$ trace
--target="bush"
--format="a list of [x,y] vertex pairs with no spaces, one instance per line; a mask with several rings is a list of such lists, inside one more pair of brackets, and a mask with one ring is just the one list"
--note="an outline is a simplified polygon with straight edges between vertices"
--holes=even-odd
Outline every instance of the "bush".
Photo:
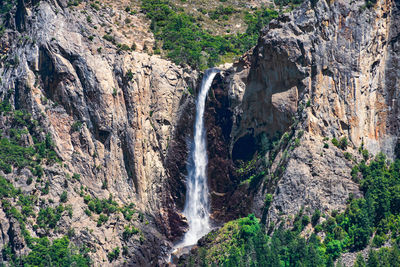
[[127,74],[126,75],[126,76],[128,80],[129,81],[133,79],[133,74],[131,70],[128,70]]
[[64,190],[60,196],[60,202],[64,203],[67,202],[67,192],[65,191]]
[[86,215],[90,217],[92,214],[92,213],[89,209],[85,209],[84,211]]
[[76,121],[72,124],[71,128],[72,132],[78,132],[82,129],[83,123],[80,121]]
[[64,206],[60,205],[55,209],[50,207],[40,209],[37,219],[37,223],[40,228],[45,229],[53,229],[61,218],[61,215],[64,210]]
[[103,40],[104,39],[114,44],[116,43],[116,41],[114,37],[108,34],[106,34],[103,36]]
[[341,138],[338,146],[343,150],[347,149],[348,143],[348,141],[346,137],[342,137],[344,138]]
[[125,226],[125,228],[123,234],[123,238],[126,242],[127,241],[134,235],[138,233],[139,233],[139,229],[135,228],[137,227],[131,226],[133,227]]
[[120,249],[121,248],[117,247],[116,248],[112,250],[112,251],[108,253],[107,257],[108,257],[109,262],[111,262],[118,259],[120,255]]
[[347,160],[351,160],[352,159],[352,155],[348,152],[344,152],[344,156]]
[[320,210],[316,209],[318,210],[315,210],[312,216],[311,221],[312,225],[314,226],[318,223],[321,216],[321,214]]
[[331,141],[334,146],[339,147],[339,142],[336,138],[332,138],[332,140]]
[[310,220],[309,216],[305,215],[302,217],[302,221],[301,221],[303,226],[307,226],[310,222]]
[[369,158],[369,154],[368,150],[364,149],[363,148],[361,152],[364,159],[365,160],[367,161]]
[[80,174],[74,173],[72,177],[74,179],[78,181],[80,181]]
[[108,221],[109,218],[107,218],[109,217],[103,214],[100,214],[97,222],[97,227],[99,227],[103,224]]

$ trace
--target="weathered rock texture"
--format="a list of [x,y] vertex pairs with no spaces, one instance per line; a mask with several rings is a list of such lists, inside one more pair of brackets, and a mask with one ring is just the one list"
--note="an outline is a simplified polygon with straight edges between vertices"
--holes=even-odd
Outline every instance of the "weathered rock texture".
[[[189,92],[196,88],[197,73],[189,69],[183,69],[159,57],[142,53],[146,49],[150,52],[154,40],[142,15],[132,14],[114,7],[128,5],[126,1],[101,3],[100,9],[87,3],[70,6],[63,0],[21,2],[3,19],[7,29],[0,39],[1,53],[1,99],[10,98],[13,108],[28,111],[53,138],[56,151],[63,163],[45,167],[45,180],[49,180],[49,195],[39,196],[46,205],[56,206],[63,190],[68,191],[68,203],[74,208],[72,217],[64,215],[50,237],[59,237],[73,228],[75,232],[72,242],[92,248],[91,256],[96,266],[108,264],[107,253],[116,247],[127,247],[128,253],[111,264],[120,265],[154,266],[167,255],[172,241],[180,239],[187,225],[179,212],[184,206],[187,146],[192,130],[194,110],[194,98]],[[363,144],[370,152],[383,151],[391,157],[399,155],[400,23],[399,0],[379,0],[372,8],[366,8],[363,0],[350,2],[343,0],[331,1],[319,0],[305,3],[297,10],[281,16],[264,29],[256,47],[243,56],[233,67],[217,76],[208,98],[205,117],[209,152],[209,179],[212,215],[216,222],[222,222],[254,212],[264,220],[277,221],[281,217],[295,214],[304,206],[309,213],[318,208],[324,212],[343,209],[349,194],[359,195],[358,187],[350,178],[352,163],[344,157],[344,150],[335,147],[325,139],[347,137],[350,144],[346,151],[358,159],[357,148]],[[111,195],[121,205],[135,203],[137,211],[133,222],[127,222],[121,214],[115,214],[102,226],[95,226],[98,215],[88,216],[84,211],[87,207],[82,197],[87,194],[104,199]],[[17,221],[0,211],[0,248],[11,242],[17,251],[28,252]],[[39,194],[34,186],[25,183],[31,172],[26,168],[4,176],[28,194]],[[130,224],[138,228],[143,233],[124,242],[122,235],[125,226]],[[264,208],[265,193],[272,193],[274,198],[267,215]],[[40,236],[41,232],[28,223],[27,228],[33,236]],[[244,167],[251,159],[256,159],[249,170]],[[126,51],[134,43],[138,45],[136,51]],[[275,146],[265,144],[266,140],[275,140]],[[68,178],[80,173],[80,181]],[[28,134],[24,143],[33,143]],[[283,135],[280,141],[273,138]]]
[[[333,209],[342,210],[350,193],[359,195],[358,186],[351,180],[350,171],[353,163],[345,159],[342,151],[325,139],[348,137],[350,147],[347,151],[357,157],[357,148],[363,144],[371,153],[384,152],[393,158],[397,152],[399,104],[399,20],[398,1],[378,1],[372,8],[367,8],[364,1],[327,1],[319,0],[313,5],[306,1],[300,8],[273,21],[263,31],[257,46],[225,73],[224,86],[229,96],[229,110],[233,113],[229,147],[232,161],[244,159],[243,155],[254,153],[258,148],[250,149],[260,141],[260,134],[266,133],[270,139],[278,133],[288,132],[289,142],[281,140],[278,154],[267,153],[267,174],[256,195],[240,194],[239,199],[246,201],[246,195],[252,199],[253,211],[261,217],[263,210],[264,193],[274,193],[274,199],[269,212],[269,219],[275,221],[278,217],[297,213],[304,205],[310,212],[317,208],[326,212]],[[331,146],[327,149],[323,148],[325,141]],[[210,176],[211,183],[219,177]],[[235,186],[236,192],[243,190]]]
[[[63,190],[68,190],[68,204],[73,204],[73,215],[71,219],[64,215],[59,225],[61,235],[71,228],[75,231],[74,243],[83,244],[93,249],[91,256],[96,267],[108,262],[107,253],[116,247],[128,246],[129,253],[112,263],[119,266],[124,262],[130,265],[153,266],[164,256],[171,245],[168,240],[173,240],[185,230],[186,224],[174,205],[183,199],[174,200],[171,192],[179,192],[184,196],[182,173],[186,155],[186,138],[191,131],[193,99],[187,88],[196,86],[196,72],[183,69],[157,56],[150,56],[144,53],[124,51],[119,44],[137,43],[137,49],[141,50],[145,42],[152,43],[152,37],[140,15],[131,15],[123,10],[101,5],[100,11],[84,2],[76,7],[68,7],[65,1],[53,2],[42,1],[34,6],[27,4],[21,7],[24,13],[8,16],[6,23],[10,25],[0,41],[7,59],[1,62],[0,69],[2,76],[1,94],[3,98],[11,92],[10,98],[14,108],[28,111],[36,119],[40,120],[44,129],[51,134],[57,153],[63,162],[61,166],[46,167],[45,178],[50,180],[50,194],[42,198],[54,199],[56,205]],[[106,224],[96,228],[96,215],[88,216],[83,212],[87,207],[79,193],[83,189],[93,197],[108,198],[109,194],[121,205],[134,203],[137,210],[144,214],[144,220],[133,223],[143,234],[125,242],[122,238],[123,227],[130,224],[118,215],[112,215]],[[14,223],[1,220],[2,246],[8,242],[7,230]],[[66,189],[61,188],[65,179],[75,174],[80,174],[80,181],[69,183]],[[27,169],[25,174],[9,174],[9,179],[23,179],[31,175]],[[135,24],[135,30],[129,30],[126,18]],[[106,32],[116,40],[107,41],[102,37]],[[28,193],[34,188],[25,186]],[[117,27],[117,22],[126,24]]]

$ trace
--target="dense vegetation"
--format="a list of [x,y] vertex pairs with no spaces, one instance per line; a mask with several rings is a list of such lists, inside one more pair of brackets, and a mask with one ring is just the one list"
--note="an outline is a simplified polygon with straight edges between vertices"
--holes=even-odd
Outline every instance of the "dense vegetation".
[[18,257],[8,245],[4,250],[2,254],[11,259],[10,266],[80,266],[78,267],[90,266],[91,261],[86,254],[87,250],[83,249],[80,250],[71,244],[68,238],[66,236],[50,242],[46,237],[35,239],[35,242],[30,247],[31,250],[28,255]]
[[[341,213],[334,211],[330,214],[323,214],[316,209],[310,219],[302,209],[295,217],[292,229],[284,229],[281,223],[271,237],[264,232],[270,233],[275,226],[271,225],[267,230],[253,215],[227,223],[220,230],[212,232],[206,236],[203,246],[189,258],[189,265],[194,266],[201,264],[220,266],[332,266],[343,252],[358,252],[370,245],[369,255],[366,261],[360,255],[356,262],[356,266],[400,266],[400,160],[390,163],[383,154],[379,154],[368,164],[363,160],[360,164],[354,167],[352,172],[353,178],[360,177],[360,187],[364,194],[363,198],[357,199],[350,196],[346,210]],[[312,224],[314,230],[308,238],[304,237],[303,230]],[[267,195],[269,204],[272,196]],[[384,244],[390,244],[390,247],[383,247]]]
[[[229,54],[234,55],[240,55],[251,47],[255,45],[260,29],[272,19],[277,17],[278,12],[267,8],[263,8],[255,12],[246,14],[245,19],[248,26],[246,33],[233,35],[229,34],[222,36],[216,36],[211,34],[200,27],[194,17],[178,10],[169,0],[147,0],[142,2],[142,10],[151,21],[151,28],[157,40],[162,43],[162,49],[166,51],[169,58],[178,64],[186,64],[199,69],[203,69],[214,65],[221,62],[221,57]],[[209,13],[210,17],[217,19],[221,17],[230,15],[236,11],[233,8],[221,7]],[[160,49],[156,47],[155,52],[160,54]]]
[[[79,249],[72,245],[67,237],[60,238],[50,242],[47,237],[36,238],[32,237],[26,227],[26,221],[31,217],[35,217],[33,210],[34,205],[38,200],[36,196],[24,194],[20,189],[16,189],[8,180],[0,176],[0,197],[3,210],[7,217],[16,219],[18,223],[25,241],[30,250],[28,255],[21,255],[16,252],[14,247],[8,244],[2,249],[3,260],[8,261],[11,266],[90,266],[90,259],[87,254],[88,250],[84,248]],[[55,209],[48,207],[41,209],[37,217],[37,224],[35,228],[54,228],[61,215],[66,209],[60,205]],[[16,205],[13,205],[13,199],[17,201]]]
[[[11,173],[13,168],[21,169],[22,168],[29,167],[35,176],[41,177],[43,173],[41,166],[41,163],[49,163],[60,162],[54,150],[54,145],[49,133],[45,134],[42,129],[40,129],[38,121],[32,119],[31,114],[20,110],[12,110],[7,98],[2,102],[0,104],[0,115],[4,116],[8,118],[8,129],[0,132],[0,169],[6,173]],[[29,133],[32,137],[34,145],[30,145],[26,140]]]

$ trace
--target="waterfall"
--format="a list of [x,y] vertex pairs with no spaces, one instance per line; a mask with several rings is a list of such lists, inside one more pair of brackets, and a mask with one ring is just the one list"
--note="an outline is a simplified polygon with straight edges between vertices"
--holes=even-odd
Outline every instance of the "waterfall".
[[194,138],[187,166],[188,173],[187,182],[187,187],[185,207],[183,213],[187,218],[189,226],[189,230],[185,235],[183,241],[176,246],[183,247],[196,244],[199,239],[210,231],[208,190],[207,179],[207,166],[208,160],[207,156],[206,133],[205,133],[203,116],[204,114],[206,97],[215,76],[220,70],[214,69],[208,69],[204,74],[200,92],[197,99],[196,106],[196,116],[194,128]]

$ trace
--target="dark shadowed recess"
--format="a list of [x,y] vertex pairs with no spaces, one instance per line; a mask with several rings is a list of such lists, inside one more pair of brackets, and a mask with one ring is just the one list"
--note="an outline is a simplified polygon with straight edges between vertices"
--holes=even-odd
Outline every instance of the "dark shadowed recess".
[[252,159],[254,155],[257,150],[257,147],[255,139],[252,134],[246,134],[235,142],[232,152],[232,157],[233,161],[239,160],[248,161]]

